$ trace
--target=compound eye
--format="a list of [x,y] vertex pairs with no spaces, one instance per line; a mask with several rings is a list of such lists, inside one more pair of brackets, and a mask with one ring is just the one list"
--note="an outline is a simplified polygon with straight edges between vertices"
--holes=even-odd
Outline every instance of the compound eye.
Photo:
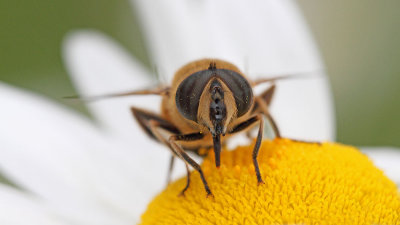
[[232,70],[220,69],[219,72],[219,76],[224,82],[231,91],[235,99],[235,101],[237,109],[237,116],[239,117],[243,115],[248,112],[251,107],[253,103],[253,94],[251,85],[249,83],[243,76]]
[[200,71],[193,74],[187,77],[178,87],[176,94],[175,100],[178,111],[182,115],[187,119],[197,122],[197,115],[200,99],[201,96],[206,85],[212,75],[212,71],[208,70],[203,70],[205,71]]

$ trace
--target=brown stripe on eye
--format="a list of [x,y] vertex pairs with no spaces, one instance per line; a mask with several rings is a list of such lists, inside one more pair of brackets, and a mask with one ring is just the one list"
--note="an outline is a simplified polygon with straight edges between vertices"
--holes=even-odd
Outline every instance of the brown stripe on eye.
[[232,92],[233,95],[235,99],[235,102],[237,106],[237,116],[239,117],[243,115],[247,112],[248,112],[252,104],[253,100],[253,94],[251,86],[248,82],[243,76],[236,72],[231,70],[221,69],[217,69],[216,72],[217,74],[225,84]]
[[197,115],[200,99],[206,85],[215,72],[211,70],[204,70],[195,73],[189,76],[185,79],[182,82],[179,86],[176,93],[175,101],[179,112],[187,119],[197,122]]

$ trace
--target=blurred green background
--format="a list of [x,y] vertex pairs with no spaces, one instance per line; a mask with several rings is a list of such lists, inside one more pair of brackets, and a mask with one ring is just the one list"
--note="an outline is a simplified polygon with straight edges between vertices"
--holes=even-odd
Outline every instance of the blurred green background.
[[[299,4],[313,33],[326,64],[334,94],[337,119],[337,141],[355,145],[379,145],[400,146],[400,62],[400,1],[346,0],[331,1],[299,0]],[[143,38],[129,2],[125,0],[111,1],[104,0],[26,1],[0,1],[0,28],[0,80],[42,94],[59,101],[61,96],[71,95],[75,93],[61,60],[61,43],[67,32],[75,29],[86,28],[99,30],[109,35],[118,41],[145,64],[150,66],[150,61],[147,55]],[[69,106],[85,113],[85,109],[75,105]]]

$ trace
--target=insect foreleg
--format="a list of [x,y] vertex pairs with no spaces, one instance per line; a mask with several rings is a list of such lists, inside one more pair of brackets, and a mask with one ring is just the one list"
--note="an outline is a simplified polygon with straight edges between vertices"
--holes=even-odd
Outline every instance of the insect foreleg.
[[[199,172],[202,181],[206,191],[207,195],[208,196],[212,196],[212,193],[205,178],[202,170],[198,163],[195,162],[183,149],[180,145],[175,142],[180,141],[190,141],[199,140],[203,138],[205,136],[201,133],[192,133],[194,134],[178,135],[173,135],[169,138],[169,142],[176,155],[180,158],[187,164],[191,165],[195,170]],[[188,186],[183,189],[181,193],[183,194],[186,190],[189,185],[189,183],[186,185]],[[189,178],[187,182],[190,182]]]
[[236,133],[241,131],[258,122],[259,126],[258,133],[255,145],[253,149],[252,156],[253,163],[254,165],[258,183],[260,184],[264,183],[261,177],[261,173],[260,172],[258,163],[257,158],[261,143],[262,137],[263,137],[264,123],[263,118],[261,114],[257,114],[259,115],[254,116],[243,122],[239,124],[235,127],[233,129],[230,133]]

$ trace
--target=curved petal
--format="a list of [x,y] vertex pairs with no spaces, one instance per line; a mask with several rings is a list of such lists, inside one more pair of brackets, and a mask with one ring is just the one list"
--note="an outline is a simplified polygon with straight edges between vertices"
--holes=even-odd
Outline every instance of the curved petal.
[[328,82],[323,70],[323,66],[316,48],[307,28],[294,3],[288,0],[276,1],[254,1],[250,2],[225,0],[219,1],[190,1],[158,2],[139,0],[133,0],[135,9],[141,17],[142,26],[149,41],[149,48],[154,58],[156,66],[170,78],[178,68],[186,63],[200,58],[213,57],[228,60],[243,69],[248,61],[247,71],[252,79],[257,74],[286,74],[315,73],[315,79],[308,78],[303,81],[288,81],[278,85],[280,90],[276,96],[277,103],[274,107],[274,114],[278,116],[278,121],[285,136],[302,139],[330,140],[334,138],[334,124],[332,104]]
[[[144,67],[113,41],[101,33],[93,31],[77,31],[69,34],[65,39],[63,48],[64,58],[72,79],[79,92],[83,96],[93,96],[135,90],[141,90],[155,85],[154,81],[152,82],[151,76]],[[135,96],[133,97],[123,97],[103,100],[89,103],[88,105],[91,112],[98,120],[101,124],[115,132],[120,136],[126,137],[127,140],[131,140],[136,131],[138,126],[136,124],[129,109],[131,105],[142,106],[152,109],[157,109],[160,103],[159,98],[152,96],[140,97],[142,96]]]
[[[117,151],[105,151],[101,154],[94,156],[100,165],[109,165],[98,168],[105,177],[101,179],[110,179],[114,182],[103,183],[99,180],[102,185],[97,187],[101,192],[101,196],[107,198],[116,207],[135,218],[139,218],[139,213],[145,209],[146,204],[154,194],[164,186],[165,177],[169,154],[166,148],[155,143],[147,137],[133,117],[129,109],[132,106],[140,107],[157,112],[160,104],[160,96],[134,96],[100,101],[89,104],[91,111],[105,127],[110,129],[109,135],[125,144],[119,147]],[[129,90],[138,90],[149,86],[152,82],[151,77],[145,69],[109,38],[99,33],[92,31],[78,31],[70,34],[66,39],[64,46],[64,57],[76,85],[83,96],[91,96],[101,94],[114,93]],[[182,174],[184,168],[178,167],[178,174]],[[110,169],[110,164],[119,169]],[[94,174],[100,171],[93,171]]]
[[383,170],[386,175],[396,183],[399,188],[400,188],[400,149],[395,148],[391,147],[362,147],[361,150],[368,156],[368,158],[369,156],[376,166]]
[[[0,84],[0,103],[2,107],[0,119],[0,139],[2,146],[0,153],[0,163],[1,169],[14,179],[13,180],[32,191],[45,195],[51,195],[54,190],[60,190],[66,188],[74,189],[79,187],[71,187],[70,184],[79,184],[65,167],[65,163],[72,168],[68,163],[75,158],[84,152],[84,146],[88,143],[95,143],[103,139],[95,136],[96,129],[82,118],[70,112],[65,108],[51,104],[43,99],[15,89],[5,84]],[[54,193],[56,197],[60,193]]]
[[26,225],[65,225],[69,223],[63,222],[53,214],[38,200],[27,194],[17,190],[11,188],[4,185],[0,184],[0,223],[3,224]]
[[138,139],[139,144],[135,147],[124,146],[117,140],[112,139],[99,133],[92,125],[82,118],[69,112],[61,107],[29,94],[18,91],[4,84],[0,84],[0,104],[5,107],[1,109],[0,124],[0,141],[2,145],[0,152],[0,169],[15,183],[45,199],[56,213],[73,221],[83,222],[85,224],[130,224],[137,221],[147,202],[162,186],[165,174],[159,172],[165,170],[167,161],[167,152],[154,144],[146,144],[145,139]]

